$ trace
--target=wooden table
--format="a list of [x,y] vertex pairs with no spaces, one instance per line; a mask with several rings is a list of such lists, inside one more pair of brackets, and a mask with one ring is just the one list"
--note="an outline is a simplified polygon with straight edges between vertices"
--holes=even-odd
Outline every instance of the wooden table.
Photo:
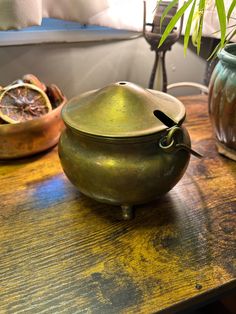
[[0,177],[0,313],[166,313],[174,313],[229,292],[236,287],[234,260],[235,248],[235,217],[234,212],[236,208],[236,163],[217,154],[207,113],[207,102],[205,96],[182,98],[187,110],[187,120],[185,124],[190,132],[193,147],[205,156],[202,160],[192,157],[186,174],[173,190],[159,200],[146,205],[138,206],[135,221],[117,221],[120,212],[120,208],[98,203],[80,194],[67,179],[62,171],[58,157],[56,148],[46,153],[23,160],[1,162]]

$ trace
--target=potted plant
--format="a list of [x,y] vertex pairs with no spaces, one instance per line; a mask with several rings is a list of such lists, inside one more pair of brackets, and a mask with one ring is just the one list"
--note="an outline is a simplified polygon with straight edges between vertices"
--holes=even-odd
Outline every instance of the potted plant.
[[[171,20],[163,33],[159,46],[161,46],[178,21],[188,10],[189,14],[187,18],[186,26],[184,36],[184,54],[186,54],[191,34],[192,36],[192,41],[196,48],[198,53],[200,52],[201,44],[202,32],[204,24],[204,16],[208,3],[214,4],[219,23],[219,28],[214,31],[219,34],[220,41],[209,58],[219,57],[219,61],[215,68],[211,77],[209,88],[209,113],[212,123],[215,135],[217,148],[220,153],[236,161],[236,44],[229,44],[236,33],[236,24],[229,24],[233,12],[236,7],[236,0],[232,0],[227,8],[223,0],[187,0],[178,10]],[[172,0],[167,7],[162,16],[161,20],[161,24],[173,6],[177,4],[179,0]],[[161,2],[163,1],[158,1],[157,6]]]

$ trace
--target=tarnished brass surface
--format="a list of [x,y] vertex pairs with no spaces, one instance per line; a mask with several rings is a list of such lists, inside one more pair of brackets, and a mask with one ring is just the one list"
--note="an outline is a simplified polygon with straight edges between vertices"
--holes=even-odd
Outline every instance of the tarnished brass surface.
[[[125,220],[132,216],[131,205],[144,203],[155,199],[169,191],[181,178],[189,162],[190,151],[185,149],[190,146],[190,140],[187,132],[181,125],[185,115],[185,109],[181,102],[174,98],[159,92],[151,92],[129,83],[125,82],[113,84],[98,91],[92,91],[72,100],[63,108],[62,116],[68,128],[62,133],[59,144],[59,154],[64,172],[72,183],[83,193],[90,197],[102,202],[121,205]],[[164,149],[167,135],[172,134],[171,129],[177,126],[180,131],[175,133],[171,139],[171,144],[168,150]],[[160,119],[154,116],[155,109],[161,111]],[[182,145],[182,149],[177,145]]]
[[74,129],[84,133],[106,137],[134,137],[147,135],[159,132],[167,128],[164,124],[154,116],[153,111],[158,110],[162,111],[173,120],[176,124],[182,122],[185,116],[185,109],[181,102],[174,97],[161,92],[148,90],[129,82],[117,82],[109,85],[101,89],[85,93],[73,99],[62,109],[62,114],[65,124]]
[[64,124],[61,118],[61,110],[66,101],[66,98],[64,98],[61,104],[57,108],[53,110],[41,117],[36,119],[20,123],[14,124],[0,124],[0,159],[12,159],[32,155],[43,151],[57,144],[62,130],[64,129]]
[[[131,205],[148,202],[168,192],[180,179],[184,173],[188,163],[190,154],[186,151],[182,150],[171,153],[164,152],[158,145],[160,139],[163,134],[159,134],[145,138],[139,138],[135,140],[119,141],[117,140],[108,142],[81,135],[67,129],[62,135],[59,144],[59,154],[64,171],[71,182],[83,193],[90,197],[102,202],[120,205]],[[189,144],[189,139],[187,133],[185,132],[184,142]]]

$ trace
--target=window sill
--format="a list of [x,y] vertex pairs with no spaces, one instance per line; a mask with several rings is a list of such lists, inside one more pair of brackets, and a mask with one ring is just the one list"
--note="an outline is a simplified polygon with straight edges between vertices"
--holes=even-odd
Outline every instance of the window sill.
[[0,31],[0,46],[5,46],[26,45],[30,44],[53,43],[61,43],[84,42],[100,41],[121,40],[133,39],[141,36],[141,33],[137,32],[122,30],[118,30],[110,28],[97,26],[87,25],[84,26],[78,23],[66,21],[55,19],[48,18],[44,19],[41,26],[35,26],[27,28],[20,30],[16,30]]

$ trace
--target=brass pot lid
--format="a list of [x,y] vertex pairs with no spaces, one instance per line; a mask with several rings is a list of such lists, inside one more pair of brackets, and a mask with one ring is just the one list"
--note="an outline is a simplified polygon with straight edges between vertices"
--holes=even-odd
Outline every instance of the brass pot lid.
[[67,126],[81,132],[91,135],[107,137],[134,137],[147,135],[162,131],[168,127],[153,115],[153,111],[159,110],[169,117],[177,124],[181,124],[185,117],[185,109],[183,104],[174,97],[164,93],[152,90],[148,90],[129,82],[118,82],[107,86],[99,90],[90,91],[72,99],[65,105],[62,111],[62,118]]

